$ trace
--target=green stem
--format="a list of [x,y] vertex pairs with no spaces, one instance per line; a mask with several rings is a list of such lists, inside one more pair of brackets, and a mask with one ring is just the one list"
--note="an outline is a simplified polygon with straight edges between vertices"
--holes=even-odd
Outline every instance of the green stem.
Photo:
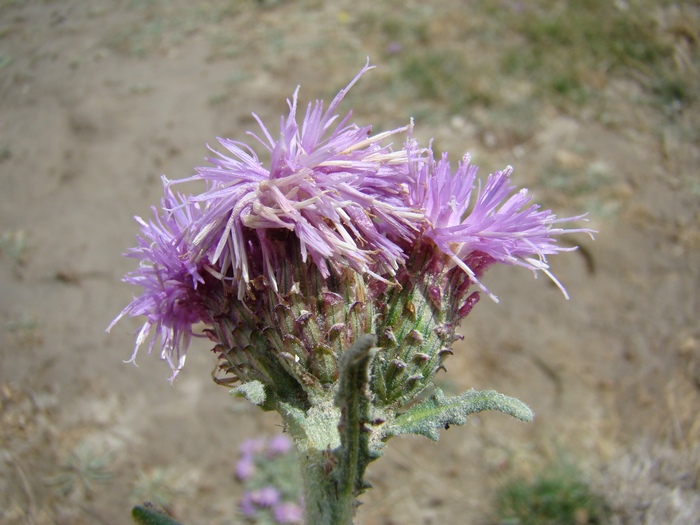
[[285,403],[280,403],[280,410],[288,431],[294,438],[298,449],[304,488],[305,510],[305,524],[351,525],[356,507],[356,498],[366,487],[363,478],[366,466],[374,457],[370,451],[367,424],[369,413],[369,397],[368,393],[369,373],[376,338],[371,335],[360,336],[351,348],[344,352],[340,359],[338,389],[334,400],[330,394],[324,399],[317,399],[313,406],[306,412]]
[[310,525],[314,524],[345,525],[352,524],[354,498],[351,492],[341,491],[338,483],[332,474],[338,463],[334,452],[341,448],[338,426],[340,411],[330,398],[323,402],[315,405],[305,413],[288,405],[283,405],[281,411],[288,431],[294,438],[297,446],[303,482],[305,507],[305,524]]

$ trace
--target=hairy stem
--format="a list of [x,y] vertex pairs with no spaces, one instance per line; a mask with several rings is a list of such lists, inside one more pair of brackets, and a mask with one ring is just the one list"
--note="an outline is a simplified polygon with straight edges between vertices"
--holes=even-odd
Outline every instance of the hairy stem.
[[376,338],[371,335],[363,335],[341,357],[339,365],[339,386],[334,399],[330,395],[324,400],[317,399],[316,403],[306,412],[287,404],[281,403],[280,410],[288,430],[296,440],[304,486],[305,524],[352,525],[356,502],[356,498],[366,487],[363,478],[367,464],[372,460],[366,426],[369,410],[368,384],[370,367]]

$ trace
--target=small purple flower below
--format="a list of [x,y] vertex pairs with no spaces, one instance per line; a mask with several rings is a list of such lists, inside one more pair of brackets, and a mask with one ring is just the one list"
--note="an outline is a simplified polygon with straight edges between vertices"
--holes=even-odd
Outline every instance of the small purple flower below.
[[302,507],[294,503],[282,503],[275,506],[273,510],[275,519],[279,524],[291,524],[302,523],[303,513]]
[[275,487],[267,486],[251,493],[251,498],[254,504],[261,507],[272,507],[278,504],[280,500],[280,493]]
[[241,513],[253,522],[292,524],[302,522],[302,500],[300,492],[301,481],[298,469],[297,459],[292,440],[288,436],[281,434],[267,439],[257,438],[246,440],[240,446],[241,455],[235,470],[236,477],[246,488],[240,503]]
[[244,456],[238,463],[235,470],[235,475],[238,480],[243,482],[251,478],[256,472],[255,465],[253,458]]
[[283,455],[288,453],[292,450],[294,445],[291,439],[287,436],[283,434],[278,434],[269,439],[267,446],[267,451],[269,456],[272,457],[279,455]]

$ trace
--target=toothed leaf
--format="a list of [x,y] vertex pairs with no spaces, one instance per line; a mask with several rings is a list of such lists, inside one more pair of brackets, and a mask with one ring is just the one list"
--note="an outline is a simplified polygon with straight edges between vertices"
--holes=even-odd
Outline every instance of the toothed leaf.
[[454,425],[465,425],[468,415],[488,410],[496,410],[512,416],[522,421],[529,422],[533,417],[532,411],[522,402],[494,391],[479,391],[471,390],[456,396],[446,397],[440,388],[436,388],[431,397],[413,407],[397,418],[385,432],[385,437],[404,434],[411,434],[422,435],[432,440],[437,441],[439,437],[439,430]]

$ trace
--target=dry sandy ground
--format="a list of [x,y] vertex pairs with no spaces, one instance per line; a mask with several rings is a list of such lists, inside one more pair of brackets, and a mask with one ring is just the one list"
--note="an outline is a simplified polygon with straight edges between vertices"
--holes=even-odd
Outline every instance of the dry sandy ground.
[[[407,115],[382,88],[393,73],[378,42],[364,37],[353,21],[365,2],[214,2],[204,3],[65,0],[0,2],[0,411],[0,524],[127,524],[129,509],[149,483],[171,498],[170,510],[187,525],[237,523],[236,504],[240,491],[232,476],[238,445],[246,437],[282,431],[274,414],[260,414],[209,380],[214,358],[205,344],[192,347],[186,368],[173,387],[166,380],[170,370],[154,356],[140,356],[138,368],[121,362],[130,356],[137,322],[122,322],[108,336],[103,330],[135,293],[119,280],[134,265],[120,254],[135,243],[134,215],[148,216],[160,197],[160,174],[176,179],[190,175],[218,135],[244,140],[244,130],[253,129],[252,110],[273,126],[297,83],[303,100],[329,96],[354,76],[369,55],[380,67],[352,95],[356,122],[388,126],[404,123]],[[616,126],[547,108],[531,125],[533,133],[512,143],[491,132],[490,123],[467,112],[444,121],[416,121],[419,138],[433,138],[456,159],[468,148],[485,173],[514,163],[516,183],[531,187],[542,202],[562,216],[590,211],[591,226],[600,232],[595,242],[577,237],[584,249],[551,262],[573,299],[567,302],[550,283],[515,268],[496,268],[485,279],[502,300],[498,305],[483,299],[462,328],[465,335],[440,382],[450,390],[493,388],[528,402],[537,414],[535,422],[526,426],[495,413],[474,417],[466,428],[450,428],[436,445],[421,439],[395,439],[367,475],[376,488],[366,495],[357,520],[359,524],[420,523],[493,523],[494,489],[511,476],[532,474],[552,461],[573,460],[608,498],[620,523],[691,523],[700,518],[700,187],[698,143],[685,134],[688,124],[681,112],[673,122],[649,106],[633,104],[634,84],[607,84],[616,118]],[[56,481],[76,451],[89,461],[108,460],[109,480],[95,480],[90,490],[82,490],[79,480],[62,496]],[[595,174],[605,182],[573,197],[544,182],[544,173],[553,166],[569,172]],[[494,44],[464,41],[471,51]]]

